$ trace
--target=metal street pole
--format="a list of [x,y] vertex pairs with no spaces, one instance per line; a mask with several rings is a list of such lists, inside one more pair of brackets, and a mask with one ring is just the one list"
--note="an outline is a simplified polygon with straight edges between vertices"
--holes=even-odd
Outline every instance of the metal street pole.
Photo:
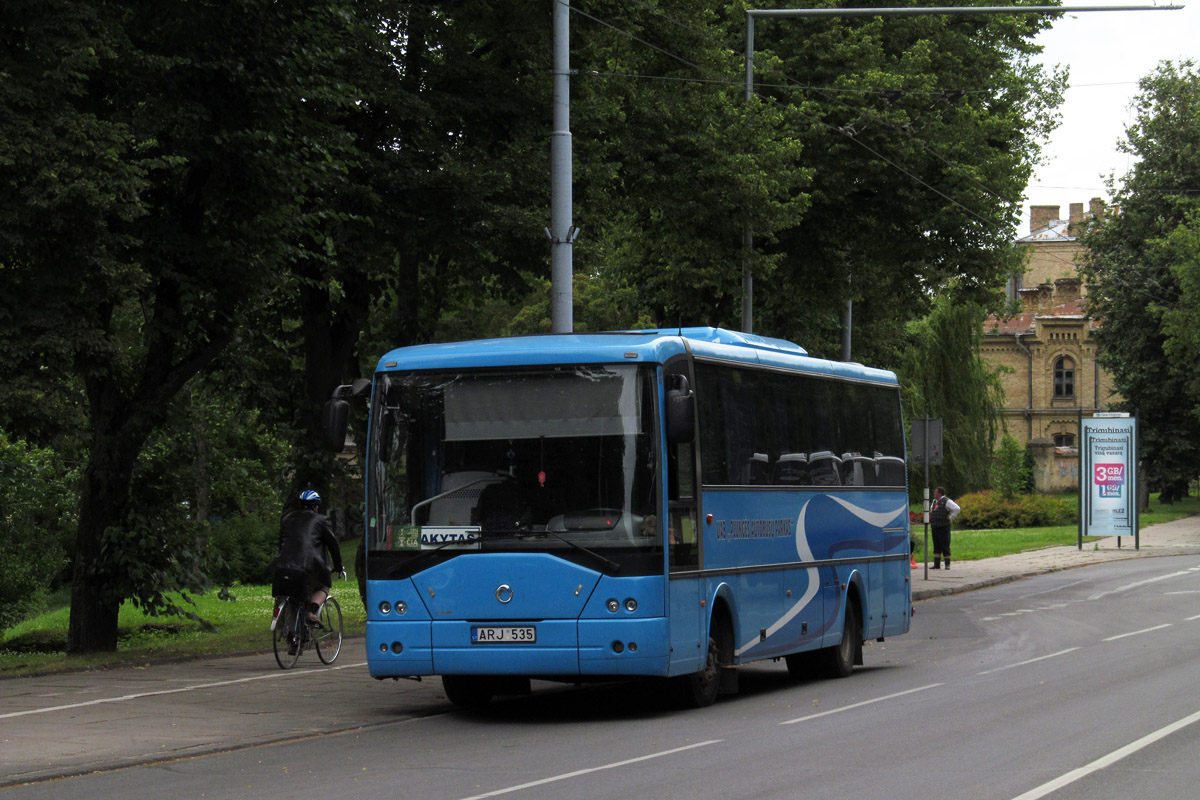
[[929,486],[930,480],[929,472],[930,462],[930,434],[931,430],[929,412],[926,410],[925,419],[924,452],[924,479],[923,502],[924,548],[923,558],[924,566],[924,579],[928,580],[930,505],[930,490]]
[[573,331],[573,243],[579,232],[572,224],[573,201],[572,190],[572,146],[570,129],[569,0],[553,0],[552,26],[553,30],[553,130],[551,134],[551,223],[546,232],[551,242],[551,325],[553,333],[569,333]]
[[[1014,15],[1023,14],[1056,14],[1101,11],[1132,11],[1181,10],[1181,5],[1148,6],[1144,5],[1124,6],[977,6],[877,8],[755,9],[747,9],[745,63],[746,99],[753,97],[754,18],[787,18],[951,15],[960,16],[986,14]],[[742,331],[749,333],[753,332],[753,277],[750,267],[753,236],[748,219],[744,225],[743,244],[747,252],[743,258],[743,314]]]

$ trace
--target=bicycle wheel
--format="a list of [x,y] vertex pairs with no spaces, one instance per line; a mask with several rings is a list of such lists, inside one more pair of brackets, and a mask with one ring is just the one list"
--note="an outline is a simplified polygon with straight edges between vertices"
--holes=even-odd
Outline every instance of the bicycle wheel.
[[312,628],[312,634],[315,640],[318,657],[325,664],[332,664],[339,654],[342,645],[343,635],[343,628],[342,617],[339,605],[334,597],[328,597],[319,612],[320,626]]
[[288,669],[295,665],[299,657],[300,651],[297,623],[300,619],[296,604],[289,599],[281,609],[273,633],[273,645],[275,658],[282,669]]

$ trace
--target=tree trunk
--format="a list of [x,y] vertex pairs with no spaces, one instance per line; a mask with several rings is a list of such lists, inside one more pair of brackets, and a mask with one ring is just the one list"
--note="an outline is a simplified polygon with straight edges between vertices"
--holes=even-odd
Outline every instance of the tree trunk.
[[115,651],[117,646],[118,614],[122,598],[113,592],[105,590],[110,581],[109,569],[102,561],[101,545],[104,530],[120,522],[122,510],[127,503],[136,451],[132,456],[125,451],[129,448],[119,446],[120,436],[96,434],[81,490],[79,524],[76,538],[67,647],[69,653]]

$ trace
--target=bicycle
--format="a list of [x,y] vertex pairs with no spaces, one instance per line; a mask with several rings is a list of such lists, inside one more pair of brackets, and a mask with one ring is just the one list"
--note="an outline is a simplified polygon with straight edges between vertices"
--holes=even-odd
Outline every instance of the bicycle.
[[328,596],[318,611],[318,623],[309,622],[307,618],[308,598],[304,595],[291,595],[276,598],[271,628],[273,633],[273,647],[276,660],[282,669],[288,669],[296,664],[300,656],[310,645],[314,645],[321,662],[328,665],[335,661],[341,650],[343,639],[343,622],[339,604],[335,598]]

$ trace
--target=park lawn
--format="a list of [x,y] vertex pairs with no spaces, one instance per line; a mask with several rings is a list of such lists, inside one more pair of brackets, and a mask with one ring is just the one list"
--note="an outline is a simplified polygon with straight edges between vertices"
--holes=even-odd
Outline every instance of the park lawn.
[[[60,598],[63,605],[0,632],[0,677],[79,669],[129,666],[217,655],[269,652],[272,646],[270,623],[273,607],[270,585],[235,585],[224,591],[214,590],[201,595],[189,593],[194,606],[173,595],[172,601],[212,626],[181,616],[150,617],[128,601],[120,608],[117,652],[69,656],[64,652],[69,618],[69,597]],[[365,609],[360,601],[354,568],[354,552],[358,542],[342,544],[347,581],[336,580],[331,592],[340,602],[345,636],[361,636],[365,629]]]
[[[273,604],[269,585],[237,585],[224,592],[214,591],[194,596],[195,606],[175,601],[215,627],[211,629],[188,617],[148,617],[130,603],[123,604],[119,619],[120,631],[117,652],[80,656],[64,654],[69,612],[66,597],[60,597],[60,606],[0,632],[0,678],[71,670],[136,666],[190,658],[247,653],[268,653],[271,649],[269,624]],[[1075,525],[1025,529],[980,531],[954,530],[952,548],[955,560],[974,560],[1052,546],[1076,545],[1078,533]],[[332,587],[342,609],[346,636],[361,636],[365,628],[365,611],[360,601],[353,569],[356,541],[342,546],[349,579]],[[1141,516],[1141,528],[1200,513],[1200,497],[1189,497],[1169,507],[1152,501],[1152,511]],[[912,528],[918,547],[914,557],[922,560],[923,525]]]

